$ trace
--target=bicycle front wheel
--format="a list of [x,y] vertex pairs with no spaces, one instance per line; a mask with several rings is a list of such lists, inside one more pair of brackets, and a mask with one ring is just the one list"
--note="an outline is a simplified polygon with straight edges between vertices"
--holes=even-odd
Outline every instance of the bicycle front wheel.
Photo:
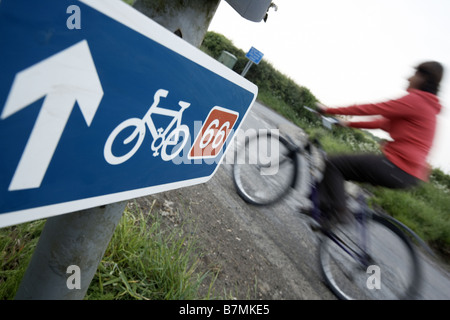
[[338,298],[348,300],[384,300],[413,299],[418,294],[421,278],[421,271],[417,255],[411,242],[399,228],[384,218],[376,215],[367,218],[365,227],[358,223],[335,227],[330,233],[333,236],[325,236],[320,247],[320,265],[325,279],[330,288]]
[[290,143],[281,136],[269,133],[261,133],[253,137],[246,139],[245,144],[237,150],[233,172],[233,178],[235,186],[240,197],[250,204],[259,205],[268,205],[276,203],[286,196],[294,185],[297,174],[298,168],[297,156]]

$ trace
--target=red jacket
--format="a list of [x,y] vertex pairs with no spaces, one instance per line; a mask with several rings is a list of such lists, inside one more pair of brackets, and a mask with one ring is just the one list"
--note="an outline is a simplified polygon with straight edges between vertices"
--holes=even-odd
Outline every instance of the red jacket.
[[357,128],[376,129],[378,128],[388,132],[393,140],[386,143],[383,148],[383,153],[391,162],[404,171],[422,180],[428,180],[429,168],[427,164],[427,157],[430,151],[433,141],[436,129],[436,117],[441,109],[441,105],[437,96],[427,92],[413,89],[411,89],[406,96],[399,99],[375,104],[356,105],[343,108],[328,108],[324,111],[329,114],[354,115],[379,115],[383,117],[374,121],[362,122],[350,122],[349,126]]

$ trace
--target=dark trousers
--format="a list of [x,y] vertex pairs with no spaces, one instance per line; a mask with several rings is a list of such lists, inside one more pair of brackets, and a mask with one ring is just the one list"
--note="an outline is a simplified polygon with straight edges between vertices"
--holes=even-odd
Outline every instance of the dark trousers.
[[318,188],[319,194],[320,208],[324,213],[339,214],[345,212],[346,208],[346,196],[344,186],[344,181],[365,182],[373,185],[396,189],[413,187],[418,184],[420,180],[413,176],[405,172],[393,164],[384,155],[363,154],[361,155],[347,155],[331,157],[327,160],[323,178]]

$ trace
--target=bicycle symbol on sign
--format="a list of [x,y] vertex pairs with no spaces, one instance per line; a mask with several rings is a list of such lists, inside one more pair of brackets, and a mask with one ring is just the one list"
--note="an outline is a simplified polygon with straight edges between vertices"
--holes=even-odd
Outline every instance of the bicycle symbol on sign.
[[[113,165],[121,164],[131,158],[137,151],[143,142],[146,132],[146,124],[153,138],[151,148],[154,157],[158,156],[161,151],[161,158],[165,161],[169,161],[175,158],[183,149],[189,138],[189,127],[181,123],[182,114],[191,104],[180,100],[178,104],[182,108],[178,111],[158,107],[161,98],[167,97],[169,91],[162,89],[158,89],[155,94],[153,103],[142,119],[136,118],[131,118],[126,120],[121,123],[112,131],[107,140],[104,147],[104,156],[106,161]],[[134,127],[133,131],[128,137],[123,140],[123,144],[127,145],[138,138],[131,150],[123,155],[117,156],[113,154],[112,149],[113,144],[120,133],[130,127]],[[173,118],[166,128],[159,127],[157,130],[151,116],[154,114],[168,116]],[[182,140],[180,143],[180,137]]]

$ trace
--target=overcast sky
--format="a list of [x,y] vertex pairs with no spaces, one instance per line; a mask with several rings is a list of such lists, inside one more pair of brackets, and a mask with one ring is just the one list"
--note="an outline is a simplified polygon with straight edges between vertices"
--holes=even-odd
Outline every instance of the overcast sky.
[[450,173],[450,43],[450,0],[273,0],[279,10],[270,10],[267,22],[254,23],[243,18],[222,0],[208,30],[223,34],[246,53],[252,46],[264,53],[264,59],[302,86],[308,87],[320,101],[330,106],[343,106],[355,103],[377,102],[402,96],[406,93],[407,79],[413,72],[413,67],[426,60],[436,60],[442,63],[448,72],[441,86],[440,98],[444,108],[439,117],[438,133],[430,161],[432,165]]

